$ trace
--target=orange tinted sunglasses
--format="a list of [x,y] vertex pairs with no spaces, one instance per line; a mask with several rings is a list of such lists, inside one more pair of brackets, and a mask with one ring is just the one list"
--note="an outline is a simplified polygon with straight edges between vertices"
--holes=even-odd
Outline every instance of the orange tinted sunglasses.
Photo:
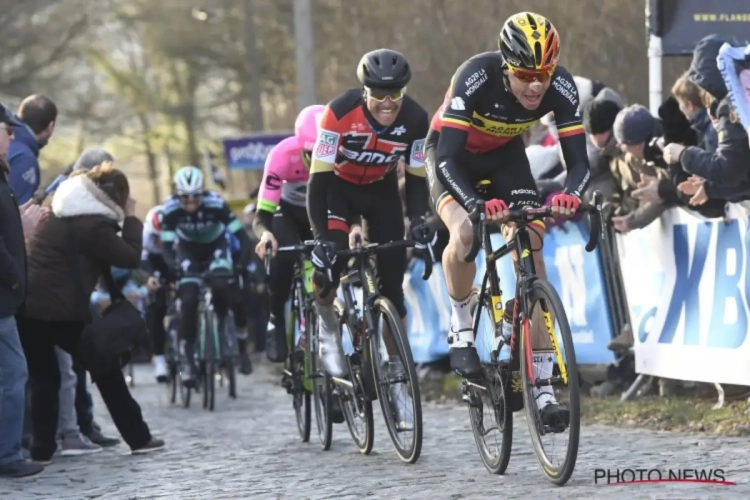
[[390,91],[382,91],[370,89],[369,87],[364,87],[367,91],[369,97],[378,102],[383,102],[386,98],[390,98],[393,101],[397,101],[403,98],[406,92],[406,86],[401,89]]
[[526,83],[533,83],[535,80],[543,83],[549,80],[554,72],[556,66],[554,66],[548,70],[529,70],[517,68],[510,66],[508,66],[509,71],[517,78]]

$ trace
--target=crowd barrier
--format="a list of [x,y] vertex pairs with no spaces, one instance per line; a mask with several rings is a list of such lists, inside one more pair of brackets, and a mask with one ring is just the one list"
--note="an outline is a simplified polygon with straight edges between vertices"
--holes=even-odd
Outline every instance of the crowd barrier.
[[748,335],[748,294],[750,290],[750,246],[748,226],[750,212],[744,206],[730,204],[725,219],[706,221],[680,209],[672,209],[646,228],[618,236],[618,250],[636,343],[635,348],[636,369],[638,373],[680,380],[747,385],[750,377],[750,342],[745,341]]

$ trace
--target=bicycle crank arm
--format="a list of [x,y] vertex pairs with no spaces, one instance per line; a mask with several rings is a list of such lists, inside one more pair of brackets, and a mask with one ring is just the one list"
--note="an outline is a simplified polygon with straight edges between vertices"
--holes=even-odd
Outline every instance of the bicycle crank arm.
[[349,381],[348,380],[336,377],[331,377],[331,381],[333,381],[336,385],[345,387],[346,388],[351,391],[354,389],[354,385]]

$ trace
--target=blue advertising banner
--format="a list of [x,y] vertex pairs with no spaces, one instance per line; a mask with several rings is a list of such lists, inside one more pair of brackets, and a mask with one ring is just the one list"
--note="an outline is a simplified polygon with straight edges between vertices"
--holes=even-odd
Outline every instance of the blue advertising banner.
[[224,139],[223,143],[226,161],[228,168],[233,169],[263,169],[267,155],[273,147],[286,138],[291,136],[291,133],[281,133],[277,134],[255,134],[240,138]]

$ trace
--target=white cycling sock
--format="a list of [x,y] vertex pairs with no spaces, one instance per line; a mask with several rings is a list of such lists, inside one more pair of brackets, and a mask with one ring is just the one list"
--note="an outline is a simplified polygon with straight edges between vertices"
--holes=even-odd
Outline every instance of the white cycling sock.
[[455,332],[465,329],[472,329],[471,299],[473,294],[470,293],[468,296],[461,300],[457,300],[449,296],[452,307],[451,322],[451,330]]
[[[555,351],[534,351],[532,356],[533,362],[533,370],[535,378],[542,379],[547,379],[553,376],[554,361]],[[532,393],[535,398],[537,405],[540,410],[551,402],[556,402],[554,396],[553,387],[548,385],[537,388],[533,388]]]

